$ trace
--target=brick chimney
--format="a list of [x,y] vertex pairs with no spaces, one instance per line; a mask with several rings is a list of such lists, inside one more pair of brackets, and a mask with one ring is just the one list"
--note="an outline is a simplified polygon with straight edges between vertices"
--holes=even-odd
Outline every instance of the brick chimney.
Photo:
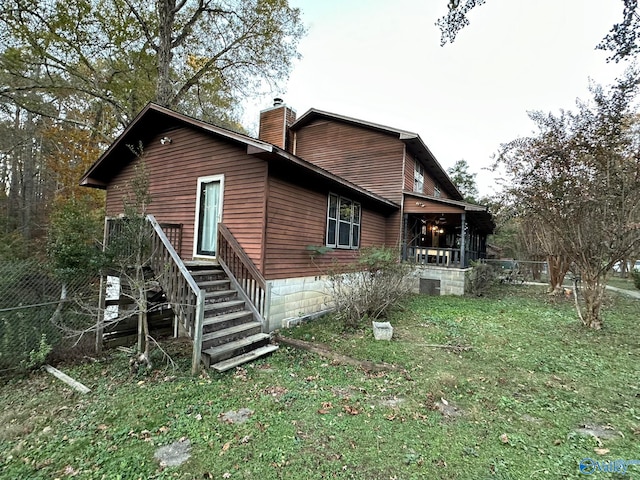
[[266,109],[260,112],[259,139],[273,144],[280,148],[292,152],[289,140],[289,127],[296,119],[296,112],[285,104],[281,98],[274,98],[273,107]]

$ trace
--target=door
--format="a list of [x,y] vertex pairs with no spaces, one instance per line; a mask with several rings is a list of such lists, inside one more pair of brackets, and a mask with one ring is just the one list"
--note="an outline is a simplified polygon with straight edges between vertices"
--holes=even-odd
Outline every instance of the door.
[[215,177],[203,177],[198,180],[197,217],[196,218],[196,233],[195,256],[216,256],[218,224],[221,220],[223,191],[223,179],[220,175]]

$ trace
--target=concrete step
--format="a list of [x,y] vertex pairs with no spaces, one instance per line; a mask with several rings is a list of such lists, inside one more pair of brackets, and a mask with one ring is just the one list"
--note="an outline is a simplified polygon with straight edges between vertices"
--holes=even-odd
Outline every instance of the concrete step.
[[262,344],[269,343],[270,335],[263,333],[260,333],[246,337],[214,347],[208,348],[202,352],[208,356],[209,362],[219,362],[238,355],[246,353],[250,350],[263,346]]
[[267,345],[246,353],[211,365],[211,368],[219,372],[223,372],[266,355],[275,351],[279,348],[277,345]]

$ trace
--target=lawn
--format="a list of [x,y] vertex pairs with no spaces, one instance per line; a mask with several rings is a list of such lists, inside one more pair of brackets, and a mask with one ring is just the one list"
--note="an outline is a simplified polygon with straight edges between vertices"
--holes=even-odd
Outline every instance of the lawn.
[[[638,301],[610,294],[605,307],[605,330],[598,332],[585,331],[578,323],[569,300],[547,298],[543,287],[506,286],[484,298],[414,297],[393,317],[394,337],[390,342],[375,342],[370,328],[344,333],[336,319],[321,319],[281,333],[295,338],[324,345],[341,354],[385,366],[368,372],[356,366],[345,366],[305,351],[284,347],[270,357],[226,374],[188,375],[189,349],[183,342],[165,345],[178,361],[179,371],[164,366],[157,355],[158,368],[144,375],[130,375],[126,355],[115,351],[103,360],[58,367],[93,390],[83,396],[42,371],[2,385],[0,392],[0,478],[147,479],[151,478],[310,479],[335,478],[374,479],[484,479],[583,478],[578,464],[588,457],[607,467],[617,460],[640,460],[640,411]],[[158,447],[188,438],[191,457],[181,466],[163,467],[153,457]],[[245,423],[224,422],[223,414],[245,408],[251,410]],[[640,477],[640,465],[629,465],[626,478]],[[598,430],[595,437],[581,430],[585,425]]]

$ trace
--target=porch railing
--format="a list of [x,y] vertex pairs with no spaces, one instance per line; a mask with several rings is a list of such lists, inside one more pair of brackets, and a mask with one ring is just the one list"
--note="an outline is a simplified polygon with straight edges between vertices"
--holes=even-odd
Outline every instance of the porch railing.
[[[200,289],[182,261],[163,229],[152,214],[146,216],[150,227],[148,264],[162,288],[177,318],[193,342],[192,365],[192,373],[197,373],[200,364],[202,341],[202,329],[204,314],[204,292]],[[127,220],[119,218],[113,219],[107,219],[106,234],[106,241],[110,240],[121,231],[121,222]],[[173,239],[180,238],[175,225],[168,225],[168,230]]]
[[407,254],[406,260],[410,262],[414,262],[418,264],[427,265],[434,265],[444,267],[464,268],[468,266],[470,261],[475,261],[481,258],[480,252],[468,250],[464,251],[464,266],[461,260],[461,249],[430,247],[408,246],[406,250]]
[[266,327],[265,317],[268,310],[269,295],[267,282],[225,224],[219,222],[218,232],[217,260],[241,295],[256,318]]

